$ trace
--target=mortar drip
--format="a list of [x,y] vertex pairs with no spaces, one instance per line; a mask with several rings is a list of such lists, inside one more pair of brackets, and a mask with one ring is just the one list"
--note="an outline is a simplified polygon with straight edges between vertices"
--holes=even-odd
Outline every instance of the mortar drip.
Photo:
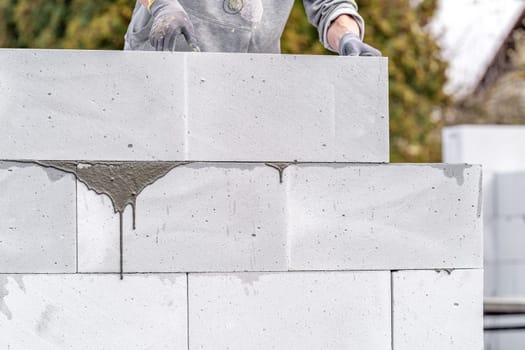
[[138,196],[145,188],[164,176],[177,166],[186,164],[189,162],[91,162],[69,161],[35,161],[35,163],[45,167],[51,167],[75,175],[78,180],[86,185],[89,189],[100,195],[104,194],[108,196],[113,204],[114,212],[119,214],[120,250],[120,278],[123,279],[123,215],[125,208],[129,205],[132,207],[133,229],[136,229],[136,200]]
[[265,163],[265,165],[273,168],[277,170],[279,174],[279,181],[282,185],[283,181],[283,177],[285,169],[291,165],[293,163],[276,162],[278,163]]

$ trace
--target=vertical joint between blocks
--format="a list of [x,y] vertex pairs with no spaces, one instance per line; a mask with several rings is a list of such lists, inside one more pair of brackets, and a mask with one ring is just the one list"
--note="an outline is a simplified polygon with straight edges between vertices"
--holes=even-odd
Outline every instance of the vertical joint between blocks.
[[186,273],[186,300],[187,298],[186,302],[187,324],[187,349],[190,350],[190,315],[189,311],[190,307],[189,300],[189,273]]
[[390,318],[391,316],[391,326],[390,324],[391,330],[391,350],[394,350],[394,275],[395,271],[390,271],[390,303],[391,313]]
[[79,235],[78,233],[79,229],[78,216],[79,218],[78,211],[78,181],[75,177],[75,272],[79,274]]

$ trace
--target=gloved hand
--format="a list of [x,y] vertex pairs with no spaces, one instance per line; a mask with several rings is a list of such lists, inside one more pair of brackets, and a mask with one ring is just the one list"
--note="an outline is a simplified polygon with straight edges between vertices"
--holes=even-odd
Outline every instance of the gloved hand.
[[367,44],[362,42],[359,36],[354,33],[350,32],[343,35],[340,40],[339,45],[339,54],[342,56],[381,56],[381,52],[378,50]]
[[177,36],[182,34],[190,46],[195,51],[200,51],[196,43],[194,36],[194,29],[189,17],[186,12],[177,0],[150,0],[148,9],[153,18],[153,22],[149,37],[150,43],[158,51],[169,51],[173,50],[175,44],[175,40]]

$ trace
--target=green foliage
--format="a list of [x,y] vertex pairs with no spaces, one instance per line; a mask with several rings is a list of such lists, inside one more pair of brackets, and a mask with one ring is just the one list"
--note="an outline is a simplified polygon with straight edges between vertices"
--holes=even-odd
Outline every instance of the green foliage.
[[[443,92],[446,64],[439,57],[439,48],[425,28],[436,8],[436,0],[421,0],[416,7],[410,6],[411,0],[361,0],[360,12],[367,22],[366,41],[378,48],[389,58],[390,84],[390,115],[391,161],[439,161],[440,151],[438,130],[441,125],[438,111],[449,104],[449,99]],[[0,47],[106,49],[122,49],[124,42],[123,38],[136,0],[0,0]],[[283,53],[329,54],[319,42],[317,30],[308,23],[300,0],[296,0],[289,22],[282,39]]]
[[287,25],[281,39],[281,48],[283,53],[312,54],[330,54],[330,51],[326,50],[320,42],[319,42],[317,29],[309,23],[306,17],[302,1],[300,0],[295,0]]
[[0,0],[0,47],[39,48],[66,48],[89,49],[121,49],[124,44],[124,35],[131,17],[134,4],[134,0],[28,0]]
[[93,49],[121,49],[124,45],[124,36],[131,17],[135,1],[127,0],[115,0],[111,1],[105,0],[72,0],[70,6],[70,13],[73,14],[68,22],[62,44],[65,47],[70,48]]

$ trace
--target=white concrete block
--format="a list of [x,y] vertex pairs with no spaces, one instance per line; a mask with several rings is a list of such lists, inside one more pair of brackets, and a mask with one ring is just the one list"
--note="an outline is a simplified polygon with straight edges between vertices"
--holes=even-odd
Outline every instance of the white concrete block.
[[0,102],[0,159],[116,160],[285,161],[388,162],[388,120],[387,61],[383,58],[353,58],[248,54],[128,52],[109,51],[21,50],[3,49],[0,53],[0,87],[3,92]]
[[498,220],[494,217],[489,220],[485,217],[484,218],[483,228],[484,234],[483,232],[484,248],[484,260],[485,264],[499,260],[497,254],[498,252],[497,246],[498,228]]
[[[80,182],[77,182],[78,240],[78,268],[79,272],[119,272],[120,266],[120,239],[119,226],[120,224],[118,214],[115,214],[110,198],[104,195],[99,195],[92,191],[88,190],[87,186]],[[128,230],[131,227],[130,215],[126,215],[123,222]],[[131,210],[127,210],[127,214]]]
[[525,147],[525,126],[510,125],[461,125],[459,126],[448,127],[443,129],[443,161],[447,163],[459,163],[482,164],[485,171],[490,172],[498,171],[501,172],[525,170],[525,153],[522,151]]
[[489,334],[491,333],[487,332],[484,335],[484,349],[487,350],[497,350],[496,344],[497,344],[494,334]]
[[498,173],[496,176],[496,212],[499,217],[516,216],[525,216],[525,172],[513,172],[509,173]]
[[498,278],[497,271],[497,263],[493,262],[484,262],[484,296],[498,296],[498,286],[497,282]]
[[[124,215],[124,271],[131,272],[216,272],[310,270],[368,270],[446,268],[481,268],[482,248],[479,194],[480,168],[470,166],[301,164],[290,165],[284,172],[284,183],[280,184],[277,170],[260,163],[194,163],[177,167],[166,176],[144,190],[137,198],[136,230],[131,229],[131,213]],[[108,201],[91,195],[79,201],[79,251],[81,271],[115,272],[118,253],[118,222]]]
[[187,349],[187,292],[185,275],[128,275],[121,281],[117,275],[0,275],[0,348],[16,350],[23,349],[40,349],[44,350],[71,349]]
[[525,217],[520,216],[518,217],[511,217],[501,218],[497,220],[498,227],[497,234],[495,237],[495,246],[497,250],[496,257],[497,255],[497,262],[521,263],[525,263]]
[[[521,330],[507,330],[497,332],[499,331],[486,332],[485,343],[485,350],[522,350],[525,343],[525,333]],[[513,315],[509,316],[485,317],[485,325],[496,327],[521,326],[525,325],[525,316],[521,315]]]
[[2,95],[0,102],[0,159],[114,160],[165,160],[182,159],[184,155],[184,89],[183,84],[184,56],[165,53],[148,54],[116,51],[16,50],[0,50],[0,88]]
[[379,350],[391,349],[390,272],[344,272],[298,273],[259,274],[255,273],[235,274],[190,274],[188,283],[189,287],[189,335],[190,349],[228,349],[232,350],[259,349],[329,349],[333,350],[344,349]]
[[387,62],[385,58],[346,58],[322,56],[308,56],[272,55],[190,54],[187,59],[188,89],[188,160],[204,160],[208,159],[220,161],[288,161],[389,162],[388,132],[388,85]]
[[76,214],[75,181],[73,176],[53,169],[49,169],[27,163],[0,161],[0,273],[47,272],[76,272]]
[[510,262],[501,262],[496,265],[497,283],[497,296],[508,297],[521,297],[525,296],[525,262],[518,262],[514,263]]
[[166,272],[207,271],[286,271],[286,239],[285,192],[276,170],[262,164],[230,164],[209,163],[180,166],[174,169],[166,176],[147,188],[137,197],[136,230],[126,229],[124,240],[124,271]]
[[407,350],[445,350],[483,349],[483,296],[482,292],[483,276],[482,270],[455,270],[450,273],[445,271],[405,271],[393,273],[393,348]]
[[285,171],[285,178],[288,194],[288,228],[291,269],[301,270],[384,269],[469,268],[482,268],[482,246],[480,208],[480,190],[481,170],[478,166],[416,165],[310,165],[295,165]]

